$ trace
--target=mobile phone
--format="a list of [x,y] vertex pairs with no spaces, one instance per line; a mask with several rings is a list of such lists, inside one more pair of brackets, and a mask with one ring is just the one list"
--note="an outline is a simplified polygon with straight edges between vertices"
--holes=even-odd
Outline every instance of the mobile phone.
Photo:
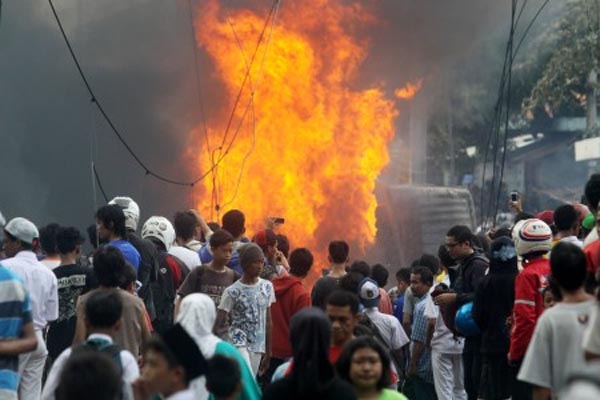
[[510,197],[512,202],[517,202],[519,199],[519,193],[517,191],[513,191],[512,193],[511,191]]
[[274,223],[277,224],[283,224],[285,223],[285,219],[281,217],[274,217],[273,220]]

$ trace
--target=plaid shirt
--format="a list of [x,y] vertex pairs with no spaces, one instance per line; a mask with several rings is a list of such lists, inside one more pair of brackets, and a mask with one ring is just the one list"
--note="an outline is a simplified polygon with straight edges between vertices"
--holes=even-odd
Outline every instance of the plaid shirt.
[[[415,341],[423,343],[426,343],[428,320],[424,313],[429,293],[417,299],[417,303],[414,308],[412,329],[411,338],[411,354],[413,353],[414,343]],[[417,375],[422,379],[433,384],[433,376],[431,358],[431,348],[429,346],[424,347],[417,365]]]

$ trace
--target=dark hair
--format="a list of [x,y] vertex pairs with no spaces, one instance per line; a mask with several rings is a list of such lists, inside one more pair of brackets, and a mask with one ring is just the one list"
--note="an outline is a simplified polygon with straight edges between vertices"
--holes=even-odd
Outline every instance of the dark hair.
[[411,274],[418,275],[420,276],[420,281],[424,284],[431,286],[433,285],[434,276],[429,268],[421,266],[417,266],[419,267],[414,267],[411,272]]
[[328,250],[329,255],[334,264],[339,264],[344,263],[348,259],[349,253],[349,245],[345,241],[341,240],[336,240],[338,241],[333,241],[329,243]]
[[447,248],[445,245],[441,245],[438,249],[438,257],[441,262],[441,264],[447,268],[451,268],[450,267],[455,265],[456,263],[452,257],[451,257]]
[[241,373],[239,365],[235,359],[218,354],[215,354],[208,362],[208,371],[206,375],[206,388],[217,398],[223,398],[230,397],[235,391],[238,386],[241,382]]
[[337,289],[327,296],[325,304],[340,307],[344,307],[348,306],[353,314],[357,314],[359,310],[359,300],[357,295],[346,290]]
[[39,229],[39,237],[40,245],[43,251],[48,255],[54,255],[58,253],[56,238],[57,233],[60,227],[58,223],[51,223]]
[[564,204],[555,209],[553,216],[555,227],[560,231],[565,231],[571,229],[578,224],[578,215],[576,210],[573,206],[569,204]]
[[93,270],[98,282],[100,286],[107,287],[118,287],[121,283],[126,262],[120,250],[111,246],[102,246],[93,254]]
[[[153,336],[148,340],[144,346],[144,354],[150,351],[156,352],[157,353],[164,357],[167,362],[169,369],[181,367],[184,372],[186,372],[184,365],[180,362],[175,354],[170,350],[168,346],[163,339],[158,336]],[[189,383],[189,379],[187,377],[187,373],[185,373],[185,379],[186,383]]]
[[397,280],[404,282],[408,284],[410,283],[410,277],[411,269],[409,268],[400,268],[396,273],[395,277],[396,275]]
[[578,289],[583,285],[586,278],[587,271],[586,264],[586,257],[583,251],[577,246],[573,244],[564,242],[559,242],[552,250],[550,257],[550,262],[552,275],[560,287],[566,291],[572,292]]
[[598,204],[600,201],[600,173],[592,174],[586,184],[584,194],[585,192],[585,197],[587,201],[589,208],[594,212],[598,210]]
[[217,248],[234,242],[234,237],[228,231],[224,230],[218,230],[212,234],[209,240],[209,244],[211,248]]
[[196,230],[197,222],[195,215],[189,211],[180,211],[175,214],[173,224],[175,231],[177,237],[182,239],[186,241],[193,239]]
[[364,278],[369,277],[370,277],[371,272],[371,268],[367,262],[361,260],[357,260],[352,263],[348,268],[348,272],[355,272],[361,274]]
[[61,227],[56,234],[56,241],[58,252],[61,254],[67,254],[73,252],[77,247],[79,245],[83,244],[85,240],[77,228],[73,227]]
[[512,230],[508,227],[504,227],[497,229],[493,234],[492,240],[493,239],[494,240],[499,238],[500,237],[505,237],[512,238],[511,231]]
[[473,247],[473,235],[471,229],[464,225],[455,225],[447,232],[446,236],[452,237],[459,243],[463,243],[468,242],[469,246]]
[[87,227],[86,230],[88,237],[89,240],[94,249],[98,249],[98,239],[97,228],[96,224],[92,224]]
[[98,290],[90,295],[85,304],[85,318],[92,327],[101,328],[109,328],[114,326],[119,321],[122,316],[123,305],[119,294],[116,289],[112,289],[108,290]]
[[125,223],[126,219],[123,210],[120,206],[116,205],[105,205],[98,209],[96,213],[95,217],[104,224],[105,227],[113,232],[121,238],[126,238],[127,232]]
[[381,264],[376,264],[372,266],[371,271],[371,278],[376,281],[379,287],[381,288],[385,287],[388,281],[389,276],[389,272],[388,269]]
[[34,246],[34,245],[21,240],[17,238],[13,235],[8,232],[9,231],[4,230],[4,236],[13,242],[18,241],[21,243],[21,248],[24,250],[33,250]]
[[439,272],[439,259],[435,256],[431,254],[423,254],[419,259],[419,266],[423,266],[429,268],[434,276]]
[[120,372],[116,364],[107,354],[97,351],[91,351],[86,351],[76,352],[68,357],[60,374],[59,383],[56,392],[56,400],[76,400],[83,399],[96,400],[119,399],[122,393],[122,380]]
[[227,212],[223,215],[222,220],[222,229],[226,230],[235,238],[241,236],[245,231],[245,217],[243,213],[239,210],[234,209]]
[[529,213],[524,212],[520,212],[518,213],[517,213],[514,219],[514,224],[515,224],[522,220],[532,219],[536,217],[535,216]]
[[130,263],[126,262],[125,263],[124,268],[123,268],[121,276],[121,281],[119,285],[120,288],[124,290],[129,290],[130,285],[135,282],[136,282],[137,278],[136,272],[134,268]]
[[555,302],[563,301],[562,300],[562,294],[559,286],[555,279],[554,279],[552,275],[548,275],[548,286],[544,288],[542,294],[544,295],[547,291],[551,292]]
[[389,355],[385,349],[375,338],[368,336],[362,336],[352,340],[346,344],[336,364],[336,370],[341,378],[351,383],[350,372],[353,356],[355,352],[361,349],[369,348],[378,353],[382,366],[382,372],[376,386],[378,391],[382,390],[390,385],[390,373],[391,363]]
[[342,277],[339,281],[339,289],[347,291],[354,294],[358,293],[358,289],[361,281],[365,278],[362,274],[355,272],[349,272]]
[[291,254],[289,259],[290,271],[291,274],[298,277],[303,277],[307,275],[313,264],[314,259],[312,253],[308,249],[304,248],[296,248]]
[[277,249],[287,258],[289,257],[290,247],[289,239],[284,235],[280,234],[277,234]]

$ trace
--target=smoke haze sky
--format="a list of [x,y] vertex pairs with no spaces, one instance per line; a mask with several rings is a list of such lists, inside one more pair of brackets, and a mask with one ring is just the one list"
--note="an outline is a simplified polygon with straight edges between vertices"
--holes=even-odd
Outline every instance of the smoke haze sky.
[[[118,142],[92,104],[66,48],[47,2],[38,0],[4,0],[0,25],[0,183],[0,209],[6,217],[26,216],[40,226],[53,221],[82,227],[93,222],[94,209],[102,203],[100,193],[94,201],[90,164],[92,152],[109,198],[118,195],[130,195],[140,204],[143,221],[152,215],[172,216],[174,211],[191,206],[189,189],[165,184],[145,176]],[[153,170],[177,179],[193,179],[193,143],[203,137],[190,138],[190,133],[202,120],[197,97],[191,27],[188,0],[55,0],[55,5],[81,64],[104,107],[136,152]],[[502,36],[509,24],[510,1],[486,0],[380,0],[368,2],[382,22],[368,29],[371,49],[360,74],[365,83],[384,82],[392,89],[416,78],[435,76],[448,67],[462,61],[483,39]],[[209,61],[200,53],[201,88],[208,118],[217,114],[219,86],[214,80]],[[267,13],[271,1],[255,0],[255,7]],[[249,2],[227,1],[232,7]],[[536,9],[538,1],[533,1],[530,7]],[[95,152],[89,151],[93,141]]]

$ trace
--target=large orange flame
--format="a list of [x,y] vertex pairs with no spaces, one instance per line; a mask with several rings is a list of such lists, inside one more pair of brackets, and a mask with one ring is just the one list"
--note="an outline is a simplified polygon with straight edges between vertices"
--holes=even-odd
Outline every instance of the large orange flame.
[[[393,100],[387,98],[381,86],[357,90],[357,71],[366,54],[366,43],[357,39],[358,30],[375,20],[358,0],[353,5],[344,0],[321,0],[285,2],[269,15],[277,20],[268,19],[264,9],[260,13],[249,10],[225,10],[214,0],[206,3],[199,11],[195,24],[197,42],[213,60],[218,79],[222,80],[230,111],[239,98],[227,136],[223,142],[227,123],[210,123],[209,136],[215,162],[221,158],[216,178],[203,181],[199,208],[209,216],[211,192],[217,192],[222,211],[237,208],[246,214],[250,233],[261,228],[266,216],[281,216],[287,218],[282,232],[289,237],[292,247],[307,246],[322,257],[329,241],[337,239],[346,239],[352,246],[352,257],[360,257],[376,235],[375,212],[377,204],[374,192],[376,179],[389,160],[387,147],[394,135],[394,123],[397,113]],[[201,170],[210,169],[211,162],[204,147],[198,155]]]
[[395,90],[395,96],[399,99],[405,100],[409,100],[413,98],[422,88],[423,80],[421,79],[413,83],[409,82],[403,87]]

